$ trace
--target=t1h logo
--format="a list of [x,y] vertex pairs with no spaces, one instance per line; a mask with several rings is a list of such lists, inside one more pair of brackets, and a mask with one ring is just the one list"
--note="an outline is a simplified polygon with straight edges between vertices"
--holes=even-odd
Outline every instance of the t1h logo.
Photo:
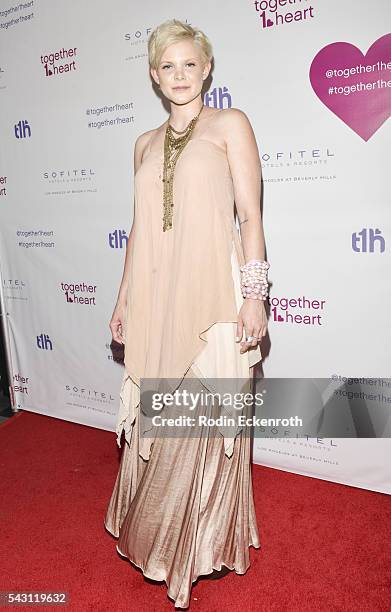
[[29,125],[27,120],[22,120],[20,121],[14,125],[14,131],[16,138],[20,139],[21,138],[31,137],[31,129]]
[[48,334],[43,334],[42,332],[42,334],[36,337],[37,346],[39,349],[48,350],[53,350],[53,346]]
[[375,250],[375,243],[378,243],[379,249],[381,253],[385,251],[385,240],[383,236],[381,236],[381,230],[377,228],[376,229],[370,228],[364,228],[359,232],[354,232],[352,235],[352,247],[353,251],[365,253],[369,252],[373,253]]
[[204,101],[205,105],[209,106],[213,106],[220,109],[224,108],[224,101],[226,100],[227,104],[226,108],[231,108],[232,104],[232,98],[226,86],[219,88],[216,87],[212,90],[206,93],[204,97]]
[[109,233],[108,236],[108,240],[110,248],[123,248],[123,244],[124,242],[126,247],[128,239],[128,238],[125,230],[116,229],[115,231]]

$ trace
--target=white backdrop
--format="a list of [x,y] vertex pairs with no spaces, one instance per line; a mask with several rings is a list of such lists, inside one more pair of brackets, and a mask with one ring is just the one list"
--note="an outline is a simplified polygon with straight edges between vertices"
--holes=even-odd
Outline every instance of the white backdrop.
[[[264,345],[263,375],[274,377],[385,377],[389,376],[390,230],[388,165],[389,161],[391,90],[391,36],[385,28],[391,16],[391,5],[386,1],[338,0],[239,2],[143,2],[88,0],[68,2],[41,0],[15,4],[1,0],[0,7],[0,165],[1,273],[10,334],[14,392],[19,408],[113,431],[123,367],[111,359],[109,322],[122,274],[126,242],[133,216],[133,146],[137,135],[164,122],[168,111],[153,91],[147,63],[147,40],[153,28],[172,16],[202,28],[211,39],[216,63],[204,103],[219,108],[238,107],[248,115],[256,134],[263,167],[263,211],[271,287],[269,343]],[[391,476],[389,471],[390,439],[264,439],[255,439],[254,459],[257,463],[391,494]]]

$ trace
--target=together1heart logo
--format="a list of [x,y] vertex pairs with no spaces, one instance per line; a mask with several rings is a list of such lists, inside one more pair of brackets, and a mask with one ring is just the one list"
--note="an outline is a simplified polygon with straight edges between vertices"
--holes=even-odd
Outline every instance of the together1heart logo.
[[391,114],[391,33],[381,37],[372,44],[365,55],[355,45],[345,42],[336,42],[328,45],[319,51],[312,61],[309,74],[312,87],[319,99],[328,108],[364,140],[368,141],[374,133],[378,130]]

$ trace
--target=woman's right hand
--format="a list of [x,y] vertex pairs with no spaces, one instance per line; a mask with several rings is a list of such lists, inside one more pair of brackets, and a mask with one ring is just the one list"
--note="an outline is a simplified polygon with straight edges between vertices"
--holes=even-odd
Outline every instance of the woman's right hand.
[[125,314],[126,304],[122,302],[118,302],[115,307],[109,326],[112,334],[113,340],[123,345],[125,341]]

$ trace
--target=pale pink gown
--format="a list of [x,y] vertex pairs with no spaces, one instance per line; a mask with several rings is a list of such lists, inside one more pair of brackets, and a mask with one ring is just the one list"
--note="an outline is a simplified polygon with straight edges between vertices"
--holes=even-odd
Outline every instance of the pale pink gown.
[[[147,578],[166,581],[169,596],[179,608],[189,607],[192,584],[198,577],[225,566],[243,575],[249,567],[249,546],[260,547],[259,535],[255,516],[251,476],[250,437],[242,431],[211,426],[198,437],[187,436],[171,439],[162,437],[144,438],[139,432],[140,378],[175,378],[195,390],[204,388],[201,382],[213,378],[246,379],[251,386],[253,367],[262,358],[259,346],[241,355],[240,344],[235,342],[237,315],[242,303],[239,266],[244,263],[242,246],[234,218],[234,189],[227,156],[222,148],[208,140],[197,138],[189,140],[175,167],[173,229],[162,232],[162,182],[163,152],[148,150],[135,176],[135,224],[133,230],[125,329],[125,366],[116,431],[118,445],[123,431],[126,440],[114,487],[104,521],[106,528],[118,539],[117,551],[141,569]],[[196,413],[205,415],[207,408],[198,405]]]

